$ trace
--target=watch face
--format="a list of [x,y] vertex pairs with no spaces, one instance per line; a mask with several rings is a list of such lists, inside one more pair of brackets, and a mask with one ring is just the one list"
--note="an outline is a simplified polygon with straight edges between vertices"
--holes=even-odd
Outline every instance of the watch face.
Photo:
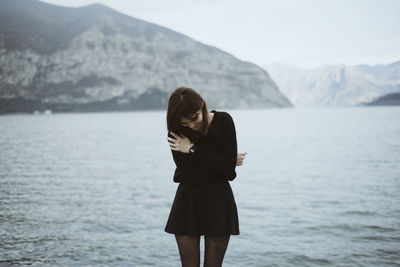
[[194,147],[191,147],[189,151],[189,152],[194,153],[195,149]]

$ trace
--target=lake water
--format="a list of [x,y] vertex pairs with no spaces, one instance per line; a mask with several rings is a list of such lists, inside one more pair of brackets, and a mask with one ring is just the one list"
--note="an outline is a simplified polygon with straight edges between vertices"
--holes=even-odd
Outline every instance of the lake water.
[[[177,186],[172,179],[175,167],[166,137],[165,111],[146,112],[33,115],[0,115],[0,265],[26,264],[39,266],[180,266],[180,260],[174,236],[163,232]],[[239,152],[248,152],[244,165],[237,167],[237,177],[231,184],[238,208],[241,235],[231,237],[224,261],[225,266],[400,266],[400,107],[353,107],[349,108],[307,108],[252,110],[227,110],[235,120]],[[201,257],[204,251],[204,242],[201,238]]]

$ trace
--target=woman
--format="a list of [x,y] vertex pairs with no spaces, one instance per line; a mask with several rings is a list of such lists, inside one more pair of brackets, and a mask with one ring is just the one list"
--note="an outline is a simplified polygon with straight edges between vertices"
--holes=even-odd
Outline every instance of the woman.
[[232,190],[229,183],[236,177],[235,167],[242,164],[246,153],[237,153],[237,144],[235,128],[232,117],[226,112],[213,110],[209,113],[205,102],[199,94],[191,88],[179,87],[169,96],[167,115],[168,139],[176,167],[174,181],[179,183],[166,226],[164,231],[175,235],[181,260],[183,266],[200,266],[200,236],[204,235],[205,245],[204,266],[221,266],[226,249],[231,235],[239,235],[239,225],[237,209]]

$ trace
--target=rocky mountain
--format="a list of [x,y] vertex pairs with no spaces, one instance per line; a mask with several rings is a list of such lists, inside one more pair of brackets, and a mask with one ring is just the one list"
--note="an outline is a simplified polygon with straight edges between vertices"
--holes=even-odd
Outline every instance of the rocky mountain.
[[265,66],[281,90],[295,106],[349,106],[356,105],[372,101],[383,95],[395,92],[400,92],[400,61],[391,64],[370,66],[366,65],[346,66],[348,65],[327,65],[318,67],[311,69],[306,69],[293,66],[275,63]]
[[375,100],[364,104],[364,105],[375,106],[385,106],[400,105],[400,92],[398,93],[393,93],[382,96]]
[[293,106],[281,92],[265,70],[254,64],[242,61],[217,48],[203,44],[186,36],[166,28],[121,14],[105,6],[96,4],[78,8],[61,7],[34,0],[2,0],[0,11],[0,112],[31,112],[36,109],[52,109],[56,111],[89,111],[151,109],[165,109],[169,93],[177,87],[184,85],[194,88],[203,96],[211,108],[253,108],[286,107]]

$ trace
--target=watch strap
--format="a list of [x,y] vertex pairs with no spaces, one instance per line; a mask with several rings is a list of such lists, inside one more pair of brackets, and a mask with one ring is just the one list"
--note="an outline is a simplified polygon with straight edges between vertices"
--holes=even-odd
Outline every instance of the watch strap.
[[192,154],[194,153],[196,148],[194,144],[191,148],[190,146],[189,153]]

